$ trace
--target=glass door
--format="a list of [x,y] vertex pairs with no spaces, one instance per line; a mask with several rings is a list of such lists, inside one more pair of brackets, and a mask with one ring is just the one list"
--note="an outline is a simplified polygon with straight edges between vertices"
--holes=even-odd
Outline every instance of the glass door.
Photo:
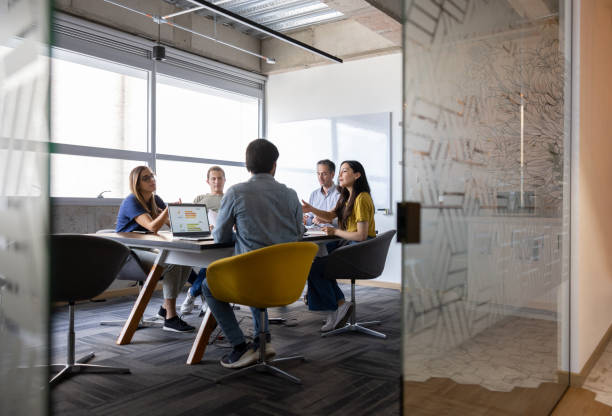
[[531,415],[548,414],[569,385],[569,211],[571,8],[566,0],[405,0],[404,5],[404,111],[403,200],[420,202],[421,233],[420,243],[403,245],[403,411],[411,415],[476,414]]

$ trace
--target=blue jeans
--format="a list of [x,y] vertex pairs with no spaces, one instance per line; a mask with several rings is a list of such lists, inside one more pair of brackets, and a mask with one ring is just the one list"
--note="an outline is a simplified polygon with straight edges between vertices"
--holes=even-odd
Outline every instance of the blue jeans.
[[[307,298],[309,310],[316,311],[335,311],[338,307],[338,301],[346,299],[335,279],[325,279],[324,272],[328,260],[328,256],[315,258],[311,267],[308,278],[308,283]],[[327,250],[329,254],[338,247],[340,242],[336,241],[327,244]],[[343,241],[349,245],[357,243],[356,241]]]
[[[204,279],[201,285],[201,289],[205,297],[209,307],[218,324],[232,346],[236,346],[246,341],[237,321],[233,310],[230,304],[226,302],[220,301],[214,298],[207,284],[207,280]],[[254,328],[254,337],[256,337],[260,330],[259,321],[259,309],[250,307],[253,316]],[[269,339],[268,315],[266,310],[264,329]]]
[[199,272],[196,279],[192,282],[192,286],[189,290],[192,297],[194,297],[198,296],[202,294],[202,284],[206,277],[206,273],[207,269],[206,268],[202,268]]
[[308,309],[314,311],[332,311],[337,309],[339,301],[345,299],[344,295],[337,283],[335,279],[326,279],[323,275],[328,260],[328,256],[315,258],[311,267],[308,278],[308,288],[307,293]]

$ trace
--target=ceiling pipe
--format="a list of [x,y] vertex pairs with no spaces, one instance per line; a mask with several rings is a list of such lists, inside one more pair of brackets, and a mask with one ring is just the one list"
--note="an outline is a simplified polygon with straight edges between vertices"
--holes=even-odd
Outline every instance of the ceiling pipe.
[[[257,57],[265,61],[269,64],[276,64],[276,59],[262,55],[212,37],[192,30],[183,26],[174,23],[161,16],[152,15],[129,7],[111,0],[102,0],[108,3],[152,19],[153,22],[159,25],[164,24],[186,31],[194,35],[199,36],[223,45]],[[197,7],[186,11],[167,16],[173,17],[182,14],[194,11]]]
[[203,6],[199,6],[191,9],[183,10],[178,12],[163,16],[161,17],[164,19],[172,18],[178,16],[189,13],[194,12],[205,8]]

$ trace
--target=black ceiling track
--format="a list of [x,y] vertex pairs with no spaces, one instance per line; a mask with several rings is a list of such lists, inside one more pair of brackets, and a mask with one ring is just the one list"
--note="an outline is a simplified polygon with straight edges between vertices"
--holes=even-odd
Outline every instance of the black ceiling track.
[[337,57],[318,49],[292,38],[274,30],[268,28],[262,25],[223,8],[203,0],[188,0],[193,4],[198,4],[211,11],[225,17],[238,22],[280,40],[321,56],[338,63],[343,63],[343,60]]

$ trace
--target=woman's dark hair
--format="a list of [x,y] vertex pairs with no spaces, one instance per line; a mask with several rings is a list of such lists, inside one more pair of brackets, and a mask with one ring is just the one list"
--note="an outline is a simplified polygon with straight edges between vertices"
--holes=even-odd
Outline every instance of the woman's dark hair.
[[347,221],[351,214],[352,214],[355,200],[360,193],[365,192],[370,193],[370,189],[364,168],[360,162],[352,160],[344,161],[340,164],[340,171],[343,164],[348,164],[351,169],[356,173],[361,173],[360,177],[356,179],[353,188],[353,192],[350,196],[348,189],[344,187],[340,187],[340,196],[334,211],[338,219],[339,228],[345,230],[347,225]]
[[254,174],[263,173],[270,173],[279,156],[278,148],[271,142],[265,139],[256,139],[249,143],[246,150],[246,167],[248,171]]

